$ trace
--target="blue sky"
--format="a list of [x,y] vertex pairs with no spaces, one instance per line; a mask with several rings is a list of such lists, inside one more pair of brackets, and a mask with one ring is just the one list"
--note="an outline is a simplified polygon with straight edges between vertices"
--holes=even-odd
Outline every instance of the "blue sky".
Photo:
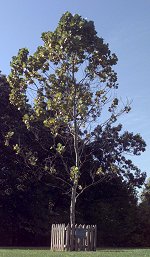
[[104,38],[105,42],[109,43],[111,51],[116,53],[119,59],[116,69],[118,76],[119,87],[118,94],[124,100],[128,99],[132,100],[132,111],[120,119],[124,126],[124,129],[136,133],[140,133],[147,143],[147,151],[139,157],[135,157],[134,161],[143,171],[147,171],[148,176],[150,177],[150,167],[149,163],[150,149],[150,105],[149,107],[150,87],[149,85],[150,81],[150,46],[150,0],[92,0],[54,0],[0,0],[0,7],[1,12],[0,17],[0,29],[1,33],[0,48],[0,69],[4,74],[8,74],[10,70],[10,65],[11,57],[17,54],[19,48],[25,47],[29,48],[31,54],[41,42],[40,36],[43,31],[53,31],[63,13],[70,10],[73,14],[77,13],[88,19],[94,21],[98,35]]

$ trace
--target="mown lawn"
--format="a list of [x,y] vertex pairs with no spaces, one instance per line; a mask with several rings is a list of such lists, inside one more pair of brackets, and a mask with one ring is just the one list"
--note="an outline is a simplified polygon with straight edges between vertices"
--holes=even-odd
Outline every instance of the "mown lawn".
[[95,252],[52,252],[49,250],[29,249],[0,249],[0,257],[80,257],[84,256],[89,257],[127,257],[150,257],[150,249],[112,249],[98,250]]

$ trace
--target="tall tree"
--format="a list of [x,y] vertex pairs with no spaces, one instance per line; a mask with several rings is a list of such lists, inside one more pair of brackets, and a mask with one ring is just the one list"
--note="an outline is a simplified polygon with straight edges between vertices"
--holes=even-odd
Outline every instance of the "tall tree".
[[125,181],[123,181],[121,176],[119,177],[116,173],[110,181],[102,180],[101,184],[97,184],[95,187],[84,192],[77,203],[78,210],[80,211],[80,215],[78,215],[82,221],[88,223],[92,223],[97,224],[98,232],[98,240],[97,242],[99,246],[132,246],[134,242],[132,235],[136,228],[137,218],[137,199],[136,194],[134,188]]
[[[70,215],[70,221],[71,225],[75,225],[75,207],[78,194],[79,180],[82,174],[82,167],[84,162],[83,157],[84,147],[94,140],[92,132],[94,130],[96,119],[104,126],[115,122],[119,116],[124,112],[130,112],[130,106],[124,105],[120,110],[118,107],[118,99],[115,92],[118,87],[117,82],[117,75],[112,68],[117,62],[117,58],[115,54],[111,54],[109,47],[102,38],[98,37],[93,22],[87,20],[76,14],[76,15],[66,12],[61,18],[55,31],[43,33],[42,38],[44,45],[39,47],[33,55],[29,55],[28,49],[20,49],[18,55],[14,57],[11,63],[11,72],[8,78],[11,88],[10,101],[18,107],[24,114],[23,119],[27,127],[31,130],[33,122],[38,120],[50,129],[52,139],[50,150],[50,157],[47,164],[44,168],[65,185],[69,186],[71,194]],[[55,161],[58,154],[62,162],[65,170],[65,180],[55,166]],[[67,160],[65,149],[67,143],[70,146],[73,159],[69,165]],[[101,176],[100,167],[98,167],[98,172],[90,172],[92,179],[91,184],[97,183],[97,175]],[[62,131],[71,136],[64,140],[62,136]],[[27,111],[27,103],[32,104],[32,111]],[[102,121],[103,113],[104,109],[106,120]],[[34,165],[36,165],[37,159],[34,155]]]
[[[31,234],[36,235],[47,232],[51,222],[52,215],[50,215],[50,210],[49,205],[56,201],[51,199],[52,193],[52,189],[44,184],[40,179],[41,176],[37,169],[35,170],[33,164],[34,159],[30,158],[32,157],[30,152],[35,153],[39,148],[40,140],[37,144],[32,132],[27,130],[26,126],[22,120],[22,113],[13,105],[9,101],[10,88],[6,78],[4,75],[0,74],[0,157],[1,155],[0,162],[0,229],[1,245],[16,245],[20,239],[21,233],[25,233],[26,231]],[[45,140],[49,135],[48,131],[42,130],[41,140]],[[21,156],[18,151],[19,144],[25,149]],[[43,158],[43,153],[40,148],[39,161]],[[40,132],[40,124],[38,124],[38,129]],[[58,198],[57,191],[54,192]],[[19,242],[23,244],[25,242]],[[16,149],[16,152],[13,150]]]
[[98,163],[99,168],[100,166],[99,172],[103,174],[115,173],[122,177],[122,180],[126,180],[127,183],[133,187],[141,187],[144,182],[146,177],[146,173],[141,171],[137,166],[136,167],[130,158],[134,155],[138,156],[145,151],[146,146],[145,142],[139,134],[134,134],[128,131],[122,132],[122,125],[120,124],[113,126],[107,124],[104,128],[101,126],[97,126],[93,132],[93,140],[88,146],[90,154],[91,151],[95,158]]

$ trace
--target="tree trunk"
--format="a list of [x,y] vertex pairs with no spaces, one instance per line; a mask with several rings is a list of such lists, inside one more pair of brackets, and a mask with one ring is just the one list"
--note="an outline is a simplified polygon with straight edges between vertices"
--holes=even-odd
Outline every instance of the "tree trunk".
[[71,226],[75,226],[75,214],[76,196],[76,192],[78,184],[79,172],[79,155],[78,138],[78,132],[77,115],[77,86],[75,82],[74,71],[74,64],[73,62],[72,77],[74,89],[74,93],[73,110],[73,119],[74,131],[73,135],[74,139],[74,143],[75,159],[75,165],[78,169],[77,173],[75,175],[73,183],[71,196],[70,211],[70,224]]
[[75,225],[75,212],[76,198],[76,186],[75,184],[72,188],[71,200],[70,209],[70,223],[71,227]]
[[70,211],[70,219],[71,231],[72,231],[70,239],[71,241],[71,246],[70,250],[73,251],[75,250],[75,213],[76,197],[76,190],[77,186],[74,184],[72,188],[71,198]]

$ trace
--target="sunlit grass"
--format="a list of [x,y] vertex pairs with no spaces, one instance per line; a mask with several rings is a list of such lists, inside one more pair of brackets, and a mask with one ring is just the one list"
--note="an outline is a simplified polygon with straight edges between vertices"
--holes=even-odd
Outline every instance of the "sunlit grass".
[[53,252],[49,250],[33,249],[0,249],[0,257],[45,257],[80,257],[84,256],[89,257],[127,257],[150,257],[150,249],[104,249],[98,250],[95,252]]

